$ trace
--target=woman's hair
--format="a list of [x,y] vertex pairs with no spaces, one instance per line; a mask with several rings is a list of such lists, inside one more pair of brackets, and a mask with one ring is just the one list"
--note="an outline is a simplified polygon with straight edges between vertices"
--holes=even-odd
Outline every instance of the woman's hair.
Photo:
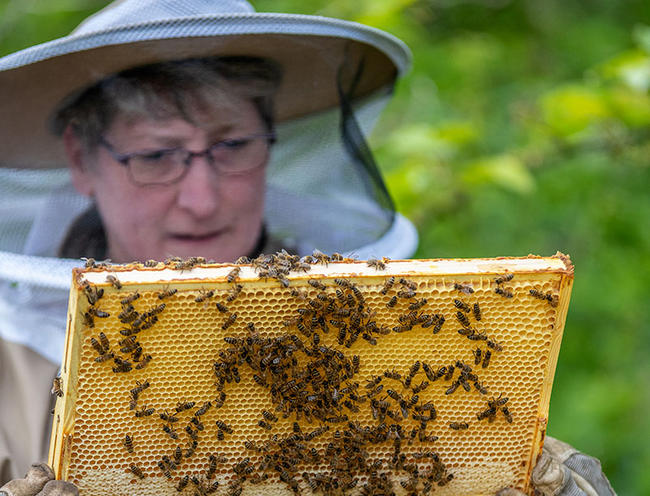
[[70,123],[87,151],[93,150],[98,144],[102,135],[111,125],[117,114],[128,118],[147,117],[155,119],[178,117],[194,123],[192,116],[197,108],[229,105],[234,97],[249,100],[256,106],[265,125],[271,132],[274,123],[273,98],[281,80],[281,70],[278,64],[268,59],[242,56],[227,56],[190,59],[158,63],[126,70],[106,78],[88,88],[65,99],[51,118],[50,129],[55,134],[60,136]]

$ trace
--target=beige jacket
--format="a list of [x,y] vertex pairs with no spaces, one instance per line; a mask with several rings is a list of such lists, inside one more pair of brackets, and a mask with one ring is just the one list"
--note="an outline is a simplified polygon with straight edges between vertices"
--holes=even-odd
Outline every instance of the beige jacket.
[[12,479],[24,476],[32,463],[47,460],[52,419],[50,412],[54,405],[54,398],[51,393],[52,382],[59,367],[25,346],[0,339],[0,486]]

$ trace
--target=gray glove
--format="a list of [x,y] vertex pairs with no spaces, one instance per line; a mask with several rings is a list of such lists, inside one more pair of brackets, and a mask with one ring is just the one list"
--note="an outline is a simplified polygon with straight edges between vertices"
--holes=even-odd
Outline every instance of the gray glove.
[[[571,446],[551,437],[546,437],[541,456],[532,473],[532,485],[537,494],[544,496],[617,496],[602,470],[600,462],[596,459],[581,453]],[[526,496],[522,492],[508,488],[498,492],[496,496]]]
[[0,496],[79,496],[79,492],[74,484],[62,481],[54,480],[54,474],[51,468],[45,462],[32,465],[24,479],[15,479],[0,487]]

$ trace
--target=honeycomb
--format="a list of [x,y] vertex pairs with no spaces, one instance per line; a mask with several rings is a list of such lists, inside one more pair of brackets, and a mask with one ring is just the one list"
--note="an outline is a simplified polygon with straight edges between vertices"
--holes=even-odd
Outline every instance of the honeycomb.
[[49,460],[58,477],[76,483],[82,495],[392,494],[489,495],[506,486],[530,492],[529,478],[544,439],[550,393],[573,280],[573,267],[568,257],[558,253],[552,257],[391,261],[309,260],[285,275],[275,273],[270,263],[234,264],[187,264],[178,262],[99,266],[74,271],[69,307],[67,336],[61,379],[63,394],[56,403]]

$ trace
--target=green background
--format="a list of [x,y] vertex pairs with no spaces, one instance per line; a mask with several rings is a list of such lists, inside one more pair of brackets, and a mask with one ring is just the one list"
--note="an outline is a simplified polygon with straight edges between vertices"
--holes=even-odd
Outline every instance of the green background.
[[[549,433],[600,459],[618,494],[650,494],[650,258],[650,4],[645,0],[625,1],[603,0],[316,0],[253,0],[257,10],[327,15],[362,22],[386,30],[405,40],[414,53],[414,68],[403,80],[370,141],[399,209],[416,223],[422,237],[417,257],[482,257],[569,253],[576,267],[575,282],[551,401]],[[83,18],[108,2],[92,0],[0,0],[0,55],[66,34]]]

